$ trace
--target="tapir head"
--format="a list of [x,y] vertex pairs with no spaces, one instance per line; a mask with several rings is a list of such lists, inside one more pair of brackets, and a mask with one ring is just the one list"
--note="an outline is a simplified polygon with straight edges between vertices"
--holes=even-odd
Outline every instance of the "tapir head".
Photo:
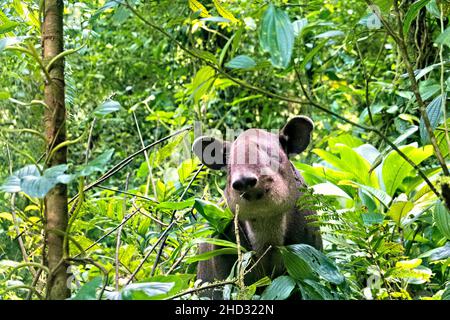
[[207,167],[218,170],[227,169],[227,184],[225,193],[228,205],[234,213],[239,205],[239,217],[244,220],[283,214],[291,211],[295,206],[299,193],[299,188],[301,184],[300,177],[289,160],[289,156],[297,154],[305,150],[310,141],[311,133],[314,126],[312,121],[306,117],[300,116],[292,118],[278,133],[273,133],[259,129],[250,129],[242,133],[232,142],[222,141],[216,138],[203,136],[194,140],[193,151]]

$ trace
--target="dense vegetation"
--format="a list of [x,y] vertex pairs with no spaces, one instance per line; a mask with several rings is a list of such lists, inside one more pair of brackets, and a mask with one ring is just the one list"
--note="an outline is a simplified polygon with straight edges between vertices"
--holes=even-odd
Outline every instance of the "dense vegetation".
[[[235,279],[253,265],[252,252],[245,252],[227,282],[212,284],[223,287],[225,296],[232,299],[285,299],[291,295],[309,299],[450,299],[450,206],[448,93],[450,89],[450,4],[449,0],[297,1],[224,1],[214,0],[164,1],[118,0],[64,1],[64,53],[52,61],[43,59],[41,24],[46,15],[45,0],[0,0],[0,185],[0,299],[50,299],[55,269],[49,268],[47,240],[54,233],[63,240],[61,261],[67,268],[62,273],[70,287],[72,299],[197,299],[199,285],[195,277],[196,262],[216,254],[237,253],[237,244],[210,238],[233,220],[222,198],[226,175],[209,172],[189,150],[200,129],[221,135],[229,128],[237,130],[251,128],[278,129],[293,115],[306,114],[316,122],[312,142],[308,149],[293,161],[309,185],[298,205],[316,209],[325,246],[322,254],[306,245],[281,248],[288,273],[276,279],[265,278],[250,286],[244,286]],[[43,99],[53,68],[65,60],[65,142],[49,141],[43,125],[50,109]],[[49,191],[56,186],[68,185],[68,223],[65,230],[49,230],[46,212]],[[207,241],[223,246],[219,251],[198,255],[197,244]],[[67,162],[53,163],[50,159],[67,148]]]

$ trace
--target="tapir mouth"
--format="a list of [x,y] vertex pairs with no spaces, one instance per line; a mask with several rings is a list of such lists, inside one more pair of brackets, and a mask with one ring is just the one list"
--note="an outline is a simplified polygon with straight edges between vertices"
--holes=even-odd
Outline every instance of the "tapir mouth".
[[252,189],[254,190],[249,190],[245,191],[240,194],[240,197],[248,201],[253,201],[262,199],[264,195],[268,190],[256,189]]

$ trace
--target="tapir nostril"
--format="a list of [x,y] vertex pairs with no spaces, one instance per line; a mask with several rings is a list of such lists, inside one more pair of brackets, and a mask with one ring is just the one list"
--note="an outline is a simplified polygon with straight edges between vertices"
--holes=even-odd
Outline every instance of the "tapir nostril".
[[233,182],[232,185],[233,189],[237,190],[238,191],[243,191],[253,187],[257,184],[257,178],[255,177],[249,177],[243,176]]

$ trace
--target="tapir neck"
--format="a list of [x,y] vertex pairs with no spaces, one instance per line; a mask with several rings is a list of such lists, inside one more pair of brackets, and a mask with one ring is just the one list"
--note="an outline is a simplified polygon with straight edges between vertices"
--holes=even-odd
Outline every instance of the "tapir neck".
[[282,246],[284,243],[287,225],[287,214],[279,215],[271,217],[266,217],[258,219],[251,219],[243,221],[243,224],[246,232],[245,232],[252,247],[252,250],[256,251],[257,255],[261,255],[270,245],[273,247],[278,246]]

